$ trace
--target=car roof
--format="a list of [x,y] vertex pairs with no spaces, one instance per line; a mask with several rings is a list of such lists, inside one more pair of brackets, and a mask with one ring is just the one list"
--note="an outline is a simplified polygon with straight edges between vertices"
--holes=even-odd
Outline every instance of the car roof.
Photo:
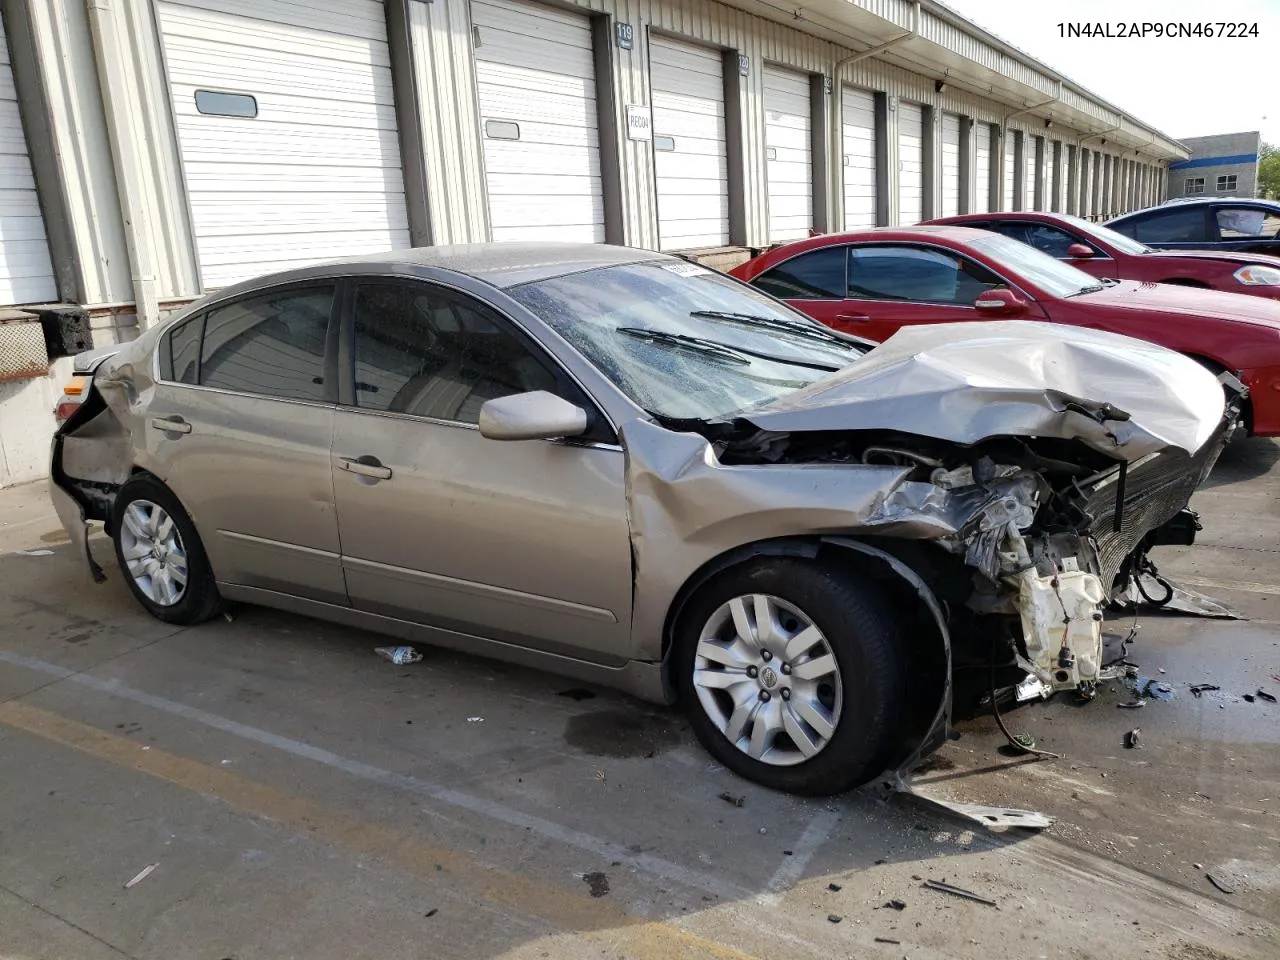
[[470,276],[503,288],[597,268],[659,259],[672,260],[676,258],[650,251],[601,243],[543,242],[500,242],[420,247],[329,261],[309,269],[327,268],[336,273],[345,265],[386,266],[390,268],[400,265],[435,267]]
[[944,238],[961,243],[988,236],[988,231],[951,223],[931,223],[910,226],[891,226],[859,229],[819,235],[807,240],[793,241],[794,245],[810,243],[815,246],[866,239],[887,240],[904,240],[930,238]]
[[961,214],[925,221],[923,225],[949,225],[960,226],[972,222],[984,222],[996,219],[1051,220],[1071,224],[1078,227],[1080,223],[1078,218],[1058,212],[1038,211],[997,211],[993,212]]
[[1156,205],[1127,213],[1107,221],[1108,224],[1115,223],[1162,212],[1168,212],[1171,207],[1202,206],[1212,204],[1229,204],[1233,206],[1249,206],[1260,207],[1275,212],[1280,212],[1280,203],[1262,198],[1234,197],[1215,197],[1190,197],[1178,198]]

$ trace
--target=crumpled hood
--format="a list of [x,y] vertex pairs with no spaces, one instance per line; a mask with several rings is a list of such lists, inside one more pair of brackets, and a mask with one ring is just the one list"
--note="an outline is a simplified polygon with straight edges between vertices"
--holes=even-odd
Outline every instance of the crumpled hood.
[[[1130,462],[1171,447],[1194,455],[1221,423],[1226,403],[1221,383],[1198,363],[1163,347],[1119,335],[1037,322],[1013,320],[924,326],[903,329],[849,367],[746,415],[746,419],[761,429],[781,431],[894,430],[968,445],[997,436],[1036,436],[1078,440],[1099,451]],[[1098,420],[1078,408],[1081,401],[1088,409],[1106,402],[1130,415],[1130,420]]]

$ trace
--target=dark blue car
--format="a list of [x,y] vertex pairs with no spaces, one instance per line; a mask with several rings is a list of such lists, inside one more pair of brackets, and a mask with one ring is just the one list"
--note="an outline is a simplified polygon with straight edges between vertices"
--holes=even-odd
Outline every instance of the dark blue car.
[[1248,252],[1280,255],[1280,203],[1262,199],[1206,198],[1173,202],[1131,213],[1108,221],[1106,226],[1150,246],[1162,249],[1199,249]]

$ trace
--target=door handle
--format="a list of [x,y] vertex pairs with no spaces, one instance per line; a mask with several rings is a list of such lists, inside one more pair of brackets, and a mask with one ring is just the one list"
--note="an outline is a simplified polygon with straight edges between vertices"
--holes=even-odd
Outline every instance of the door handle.
[[861,322],[866,322],[871,320],[870,316],[866,314],[842,313],[835,314],[835,319],[840,321]]
[[339,463],[340,468],[360,476],[380,480],[389,479],[393,476],[391,468],[382,465],[376,458],[367,455],[360,458],[340,458]]
[[192,425],[179,417],[167,418],[154,417],[150,419],[150,425],[154,428],[166,432],[180,434],[188,434],[192,432]]

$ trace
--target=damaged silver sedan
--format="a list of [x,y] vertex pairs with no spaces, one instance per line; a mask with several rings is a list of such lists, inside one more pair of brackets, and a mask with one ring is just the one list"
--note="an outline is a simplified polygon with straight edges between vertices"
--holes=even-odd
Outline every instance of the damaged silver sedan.
[[762,784],[807,794],[835,793],[912,762],[946,738],[956,678],[967,670],[1008,684],[1030,674],[1048,690],[1090,694],[1103,671],[1102,611],[1128,589],[1153,544],[1191,541],[1197,524],[1185,507],[1232,432],[1239,406],[1237,385],[1172,352],[1119,336],[1023,322],[910,328],[879,347],[826,329],[740,282],[676,258],[608,246],[510,244],[420,249],[292,271],[226,289],[191,306],[106,360],[52,446],[53,495],[68,530],[101,580],[87,545],[87,520],[104,523],[128,587],[151,614],[184,625],[214,617],[226,601],[258,603],[607,684],[656,702],[684,701],[702,744],[727,767]]

